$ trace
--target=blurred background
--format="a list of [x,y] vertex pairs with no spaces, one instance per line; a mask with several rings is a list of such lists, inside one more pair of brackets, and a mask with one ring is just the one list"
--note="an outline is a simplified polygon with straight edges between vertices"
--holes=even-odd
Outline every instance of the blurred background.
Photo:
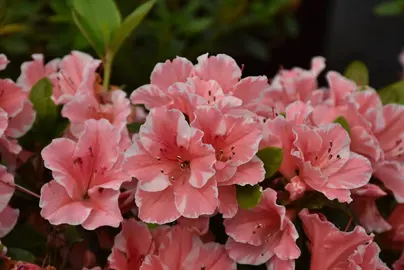
[[[235,58],[240,65],[245,64],[244,75],[262,75],[273,76],[281,66],[287,68],[294,66],[308,67],[312,57],[318,55],[326,56],[328,69],[342,71],[353,60],[362,60],[369,67],[371,85],[378,88],[398,80],[402,71],[397,57],[404,45],[404,0],[383,1],[379,0],[187,0],[159,0],[151,13],[121,49],[114,63],[112,82],[117,85],[125,85],[125,89],[129,92],[141,85],[148,82],[150,73],[156,63],[177,56],[184,56],[195,62],[197,56],[206,52],[213,54],[226,53]],[[0,52],[7,54],[12,63],[1,75],[17,79],[21,63],[30,59],[31,53],[43,53],[48,60],[68,54],[73,49],[85,51],[95,55],[87,42],[73,23],[70,10],[71,0],[0,0]],[[116,0],[123,18],[144,1],[136,0]]]

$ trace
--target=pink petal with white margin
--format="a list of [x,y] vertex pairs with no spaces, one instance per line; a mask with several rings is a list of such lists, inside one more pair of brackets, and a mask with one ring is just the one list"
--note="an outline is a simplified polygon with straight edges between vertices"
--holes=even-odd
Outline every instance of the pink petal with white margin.
[[232,88],[239,80],[241,76],[241,70],[238,66],[234,59],[229,56],[224,54],[220,54],[213,56],[208,57],[208,54],[203,54],[197,58],[198,63],[194,68],[194,74],[203,79],[204,80],[214,80],[218,82],[221,86],[224,92],[224,93],[228,93]]
[[9,119],[8,129],[7,127],[6,135],[13,138],[18,138],[24,135],[31,128],[35,121],[36,116],[36,112],[33,107],[32,103],[28,100],[26,100],[23,106],[23,108],[21,112],[17,114],[14,118]]
[[232,218],[224,221],[226,232],[229,236],[238,242],[242,243],[246,243],[257,246],[265,244],[265,239],[270,235],[274,235],[282,230],[286,211],[284,207],[276,204],[277,192],[268,188],[263,191],[262,198],[258,205],[248,210],[239,209],[236,215]]
[[392,192],[396,200],[400,203],[404,203],[404,167],[399,163],[395,161],[390,162],[386,161],[384,162],[378,163],[375,169],[374,175],[383,182],[384,186]]
[[87,219],[82,223],[83,228],[89,230],[93,230],[99,227],[104,226],[109,226],[117,228],[120,224],[123,219],[120,211],[118,203],[118,199],[120,192],[116,190],[108,189],[98,188],[98,190],[90,190],[88,194],[90,199],[84,202],[86,206],[91,207],[91,212]]
[[18,142],[16,139],[10,138],[6,136],[2,136],[1,138],[0,136],[0,152],[4,155],[14,154],[15,155],[19,154],[21,152],[22,148],[18,143]]
[[261,182],[265,179],[265,171],[263,162],[257,157],[255,155],[252,160],[248,162],[237,167],[237,170],[234,176],[226,182],[218,183],[218,185],[231,185],[235,184],[243,186],[248,184],[249,185],[253,185],[257,184]]
[[388,223],[391,224],[392,228],[391,232],[389,232],[389,238],[391,238],[393,242],[404,242],[404,204],[398,204],[394,209],[388,219]]
[[328,181],[326,186],[330,188],[343,189],[352,189],[361,187],[368,183],[372,174],[373,170],[371,165],[368,159],[362,156],[355,153],[351,152],[348,160],[339,171],[335,173],[328,177]]
[[133,139],[133,143],[131,147],[127,149],[125,154],[126,158],[123,167],[124,171],[133,177],[137,178],[139,181],[140,188],[145,191],[152,192],[161,191],[165,189],[171,185],[169,179],[169,175],[161,173],[161,169],[162,170],[167,172],[171,170],[170,164],[164,163],[159,162],[157,158],[151,156],[143,147],[139,140],[139,135],[134,135]]
[[268,80],[266,76],[257,76],[255,77],[248,77],[244,78],[237,83],[232,90],[234,96],[242,100],[242,105],[246,105],[255,101],[257,102],[263,92],[269,90]]
[[366,245],[359,246],[357,251],[348,259],[349,266],[349,270],[363,269],[364,270],[374,270],[372,269],[381,270],[391,270],[379,257],[380,249],[378,245],[374,242]]
[[324,57],[318,56],[317,57],[313,57],[311,61],[311,70],[317,77],[325,68],[325,63],[326,59]]
[[285,187],[285,191],[286,189],[289,193],[289,199],[293,201],[294,200],[301,198],[301,197],[305,192],[307,188],[307,186],[304,181],[303,182],[299,176],[294,176],[290,181]]
[[0,100],[0,108],[7,112],[9,117],[14,117],[22,111],[25,102],[29,94],[26,93],[12,81],[9,79],[0,79],[0,87],[1,91]]
[[295,260],[283,260],[277,257],[278,256],[273,256],[266,264],[267,266],[267,270],[295,270]]
[[241,243],[234,241],[230,236],[226,243],[225,247],[231,258],[238,263],[243,264],[259,265],[264,263],[268,261],[274,255],[273,251],[274,247],[272,243],[259,245],[259,246],[250,245],[250,244]]
[[9,62],[9,61],[5,55],[4,54],[0,54],[0,71],[5,69]]
[[296,259],[300,256],[301,253],[299,248],[296,243],[296,241],[299,237],[299,235],[294,225],[289,219],[290,218],[286,218],[284,221],[283,225],[283,231],[280,236],[281,238],[278,244],[274,249],[274,252],[277,257],[283,260]]
[[357,90],[358,90],[358,87],[355,82],[352,81],[342,76],[342,75],[337,72],[333,71],[329,71],[326,76],[328,81],[329,86],[331,93],[330,92],[331,97],[333,100],[335,105],[339,105],[345,98],[347,96],[353,93]]
[[32,59],[34,60],[25,62],[21,65],[21,74],[17,80],[17,84],[22,87],[24,91],[29,92],[34,85],[40,80],[52,74],[57,72],[58,66],[60,59],[55,59],[51,61],[45,66],[44,63],[44,58],[42,54],[32,54]]
[[69,196],[64,187],[57,183],[57,182],[53,180],[41,187],[41,196],[40,200],[39,205],[42,209],[41,212],[41,216],[49,221],[51,224],[56,225],[64,224],[77,225],[82,224],[89,216],[91,211],[91,207],[86,205],[83,201],[75,201]]
[[182,182],[181,179],[176,179],[174,186],[175,204],[178,210],[182,216],[189,218],[196,218],[202,215],[208,215],[213,214],[216,209],[218,205],[218,191],[215,179],[211,178],[204,186],[200,188],[196,188],[186,181]]
[[236,270],[237,268],[236,263],[230,258],[225,249],[224,246],[220,245],[221,244],[210,242],[212,243],[206,243],[199,248],[201,249],[193,248],[191,252],[187,258],[184,262],[184,265],[192,266],[191,268],[196,270],[198,269],[221,270]]
[[175,198],[173,189],[170,187],[164,190],[157,192],[151,192],[143,191],[138,186],[135,198],[136,204],[139,208],[139,212],[138,217],[143,221],[149,223],[163,224],[175,221],[181,216],[180,212],[177,209],[174,202]]
[[192,73],[193,66],[191,62],[185,58],[181,57],[177,57],[172,61],[168,60],[163,63],[158,63],[154,68],[151,74],[150,81],[151,79],[151,84],[155,85],[161,89],[165,94],[169,86],[177,82],[186,82],[187,78],[191,76],[191,71]]
[[312,256],[311,259],[311,270],[317,270],[332,269],[339,264],[346,262],[349,256],[355,252],[359,246],[369,242],[373,240],[373,235],[367,235],[365,231],[362,227],[358,226],[351,232],[341,232],[331,223],[326,220],[320,218],[318,214],[310,214],[307,209],[304,209],[298,214],[303,223],[304,230],[310,241],[310,248]]
[[78,200],[82,194],[79,188],[80,186],[77,181],[81,178],[77,174],[75,169],[73,160],[74,158],[74,153],[76,149],[76,143],[71,140],[63,138],[53,139],[52,143],[47,146],[42,150],[41,154],[44,161],[44,166],[52,171],[52,175],[55,181],[64,187],[69,196]]
[[132,104],[143,104],[146,108],[150,110],[150,109],[159,107],[167,105],[171,103],[171,99],[167,94],[160,90],[157,85],[147,84],[149,85],[144,85],[134,90],[130,96],[130,101],[131,99]]
[[191,93],[191,85],[184,83],[176,83],[168,88],[169,95],[172,100],[172,102],[169,106],[170,109],[175,109],[179,110],[187,115],[190,121],[193,121],[194,117],[194,112],[198,107],[208,105],[207,101],[202,97],[198,95]]
[[5,111],[0,108],[0,136],[1,138],[7,129],[8,127],[9,118],[8,120],[8,115]]
[[190,230],[186,228],[176,226],[169,232],[168,232],[160,247],[158,252],[160,259],[167,269],[186,269],[187,265],[184,263],[191,254],[190,254],[193,249],[199,249],[202,244],[201,240]]
[[218,197],[219,201],[219,205],[218,209],[221,214],[222,212],[223,218],[231,218],[235,216],[237,212],[238,208],[238,203],[236,197],[236,190],[235,186],[230,185],[232,186],[219,186],[218,189],[219,194]]
[[13,175],[7,172],[7,168],[1,165],[0,166],[0,211],[2,211],[8,204],[14,192],[14,179]]
[[376,204],[376,199],[387,195],[387,193],[385,192],[376,185],[372,184],[368,184],[360,188],[352,190],[353,196],[353,201],[350,205],[351,209],[357,216],[359,220],[361,225],[365,228],[367,232],[374,232],[381,233],[390,230],[392,227],[380,214]]
[[0,238],[4,237],[6,235],[13,229],[17,222],[18,221],[19,211],[18,209],[14,209],[8,206],[7,206],[1,211],[0,212]]

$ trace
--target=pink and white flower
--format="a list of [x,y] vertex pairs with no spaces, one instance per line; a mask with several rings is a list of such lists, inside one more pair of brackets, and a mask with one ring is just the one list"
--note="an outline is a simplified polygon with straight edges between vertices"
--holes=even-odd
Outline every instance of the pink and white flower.
[[[377,255],[379,251],[378,247],[372,241],[374,235],[367,235],[365,231],[362,227],[358,226],[351,232],[340,232],[334,225],[318,214],[310,214],[308,210],[304,209],[299,214],[302,221],[305,232],[310,241],[309,247],[311,252],[311,260],[310,269],[315,270],[319,269],[323,270],[334,269],[358,269],[358,267],[364,267],[360,269],[376,269],[369,266],[375,265],[381,269],[386,269],[384,263],[379,259]],[[365,260],[369,256],[374,260]]]
[[77,142],[64,138],[56,139],[41,152],[46,167],[51,170],[54,179],[42,187],[40,201],[41,215],[51,223],[56,225],[61,224],[81,225],[86,229],[91,230],[104,225],[118,227],[122,219],[118,204],[119,189],[122,183],[131,179],[121,169],[123,158],[118,146],[120,135],[106,119],[99,120],[88,120],[85,124],[85,129]]
[[189,125],[180,111],[176,110],[170,110],[163,107],[152,110],[149,114],[144,125],[140,129],[140,133],[133,136],[133,144],[126,152],[126,161],[123,168],[131,176],[139,179],[136,196],[136,203],[139,208],[139,218],[146,222],[162,224],[174,221],[181,216],[189,218],[196,218],[201,215],[213,213],[218,205],[218,194],[216,182],[212,177],[215,173],[213,166],[216,161],[215,152],[212,146],[202,143],[203,132]]
[[7,172],[6,166],[0,166],[0,238],[4,236],[9,233],[16,224],[19,214],[19,209],[14,209],[8,206],[10,200],[13,195],[14,191],[14,176]]
[[[276,202],[277,195],[275,191],[271,189],[266,189],[263,193],[262,198],[258,205],[249,210],[239,209],[236,215],[230,219],[225,219],[224,224],[229,238],[226,244],[226,249],[232,259],[239,263],[244,264],[260,265],[267,262],[271,265],[284,265],[293,264],[293,261],[300,256],[300,250],[294,241],[299,237],[295,227],[286,214],[286,210],[284,206],[277,205]],[[273,268],[277,270],[282,268]]]

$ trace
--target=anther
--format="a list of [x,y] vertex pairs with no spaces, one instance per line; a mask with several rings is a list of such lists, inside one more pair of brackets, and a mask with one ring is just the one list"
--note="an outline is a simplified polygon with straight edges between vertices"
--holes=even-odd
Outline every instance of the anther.
[[331,153],[328,157],[329,160],[331,160],[333,156]]

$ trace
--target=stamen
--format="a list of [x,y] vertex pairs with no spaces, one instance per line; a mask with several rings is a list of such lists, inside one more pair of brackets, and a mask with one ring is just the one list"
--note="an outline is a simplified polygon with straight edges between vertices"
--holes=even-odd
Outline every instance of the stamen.
[[337,158],[337,159],[341,159],[341,157],[338,153]]
[[209,97],[210,96],[211,96],[212,93],[210,89],[208,92]]
[[163,169],[159,170],[162,172],[160,173],[164,173],[164,170]]

